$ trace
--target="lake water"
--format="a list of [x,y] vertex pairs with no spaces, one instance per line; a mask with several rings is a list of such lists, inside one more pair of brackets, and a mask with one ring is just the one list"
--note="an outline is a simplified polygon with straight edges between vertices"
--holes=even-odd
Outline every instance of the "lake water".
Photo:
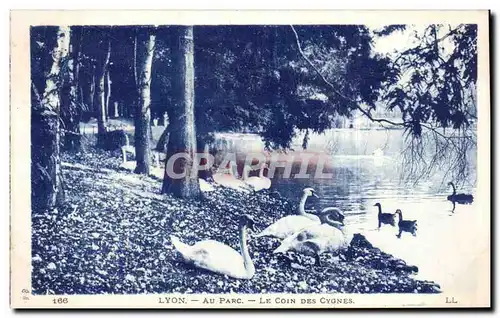
[[[473,279],[460,279],[468,276],[470,260],[478,252],[472,243],[476,237],[475,229],[481,228],[482,221],[475,216],[476,205],[457,205],[455,213],[451,214],[452,204],[445,198],[453,191],[447,186],[446,169],[445,164],[415,183],[415,178],[402,178],[407,167],[402,164],[402,154],[405,144],[402,130],[364,130],[338,129],[311,138],[307,153],[326,155],[324,172],[332,173],[332,177],[327,179],[305,179],[283,178],[279,170],[273,179],[272,188],[292,200],[298,200],[304,187],[313,187],[319,195],[319,200],[309,199],[305,209],[314,207],[318,209],[335,206],[346,212],[346,224],[352,232],[364,234],[371,243],[385,251],[403,259],[408,263],[419,266],[418,278],[432,280],[440,284],[443,290],[450,288],[456,289],[458,283],[464,291],[473,288],[475,283]],[[404,218],[418,221],[418,233],[416,238],[405,232],[400,240],[396,237],[397,228],[386,225],[377,231],[377,208],[373,205],[380,201],[384,212],[394,212],[398,208],[402,210]],[[222,134],[217,139],[226,138],[230,148],[242,152],[263,152],[263,146],[258,137],[246,135],[232,135]],[[470,179],[456,191],[475,194],[475,148],[470,152],[471,162]],[[295,140],[296,152],[290,153],[296,156],[301,153],[301,138]],[[292,175],[300,169],[300,162],[296,162],[292,169]],[[314,171],[316,163],[311,163],[308,171]]]

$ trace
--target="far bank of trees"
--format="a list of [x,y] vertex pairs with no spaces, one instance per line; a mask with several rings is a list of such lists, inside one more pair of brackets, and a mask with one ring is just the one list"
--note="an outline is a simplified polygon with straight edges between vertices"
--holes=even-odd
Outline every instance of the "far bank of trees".
[[[43,210],[52,208],[63,199],[64,189],[60,171],[60,150],[79,151],[81,147],[80,122],[97,118],[97,147],[105,147],[108,132],[106,122],[115,116],[133,119],[135,127],[136,173],[149,174],[153,148],[164,149],[168,158],[182,151],[188,156],[177,161],[176,170],[192,168],[195,152],[203,151],[216,131],[249,131],[260,134],[269,149],[288,148],[297,132],[322,132],[334,126],[337,118],[348,118],[357,113],[380,125],[403,127],[419,152],[425,138],[434,138],[451,153],[458,154],[476,142],[470,128],[476,118],[475,103],[475,85],[477,77],[477,27],[473,25],[443,26],[429,25],[417,39],[415,45],[391,57],[382,56],[373,51],[373,42],[376,37],[390,36],[391,32],[404,32],[407,26],[389,26],[375,32],[358,25],[326,26],[112,26],[33,27],[31,31],[32,117],[32,195],[34,207]],[[197,197],[200,193],[197,178],[188,173],[184,179],[172,179],[165,174],[162,192],[182,197]],[[151,126],[153,119],[169,119],[165,135],[166,148],[151,144]],[[398,121],[375,117],[375,111],[382,106],[388,111],[397,110],[401,117]],[[464,171],[464,159],[457,161],[456,169]],[[426,169],[438,166],[437,157]],[[303,143],[307,147],[307,133]]]

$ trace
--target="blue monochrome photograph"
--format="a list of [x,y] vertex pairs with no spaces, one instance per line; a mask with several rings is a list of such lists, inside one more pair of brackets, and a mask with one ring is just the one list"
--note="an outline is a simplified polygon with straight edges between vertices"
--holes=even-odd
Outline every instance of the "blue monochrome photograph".
[[31,191],[30,284],[25,287],[33,297],[45,295],[70,297],[76,295],[153,295],[158,305],[191,303],[182,296],[201,295],[193,304],[245,303],[233,295],[256,295],[250,304],[297,305],[302,300],[273,295],[322,295],[302,302],[327,306],[357,304],[356,294],[442,295],[442,305],[460,305],[467,293],[473,295],[485,287],[476,282],[482,271],[473,266],[480,248],[489,247],[489,212],[482,207],[489,188],[477,189],[482,160],[478,158],[484,107],[488,113],[490,98],[479,97],[480,85],[487,84],[479,71],[481,49],[478,23],[456,23],[456,19],[449,23],[365,24],[285,24],[121,24],[29,25],[30,111],[30,169]]

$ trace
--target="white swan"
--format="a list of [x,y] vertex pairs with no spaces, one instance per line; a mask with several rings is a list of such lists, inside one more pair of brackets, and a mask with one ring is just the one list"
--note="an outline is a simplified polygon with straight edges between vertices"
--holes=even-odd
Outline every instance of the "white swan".
[[232,162],[230,162],[230,165],[229,174],[225,173],[222,173],[218,172],[213,175],[214,182],[224,187],[230,188],[240,192],[251,192],[250,188],[244,181],[239,179],[234,176],[234,167]]
[[344,212],[338,208],[334,207],[328,207],[323,209],[322,209],[319,215],[324,215],[329,214],[333,220],[339,221],[339,222],[343,223],[345,216]]
[[274,237],[281,239],[283,239],[297,232],[306,227],[317,224],[322,223],[317,215],[311,214],[305,212],[305,205],[306,201],[309,196],[313,196],[317,197],[313,188],[305,188],[299,205],[298,211],[298,215],[290,215],[282,218],[277,221],[269,226],[260,233],[255,236],[257,237],[261,237],[265,236]]
[[316,264],[320,266],[320,254],[327,252],[333,253],[342,251],[347,249],[352,239],[352,234],[346,230],[343,222],[335,221],[335,215],[331,211],[320,216],[322,224],[316,224],[303,229],[292,235],[284,239],[279,247],[274,250],[273,253],[284,253],[288,251],[294,251],[306,255],[315,257]]
[[215,189],[212,184],[211,184],[207,181],[201,178],[199,178],[200,191],[201,190],[203,192],[210,192],[215,190]]
[[134,171],[136,167],[136,161],[127,161],[127,151],[123,146],[122,149],[122,162],[120,165],[120,167],[127,170]]
[[268,179],[270,178],[264,176],[264,169],[268,167],[267,163],[263,163],[260,168],[259,175],[258,177],[255,176],[249,177],[250,166],[245,165],[244,169],[243,170],[243,178],[244,182],[248,185],[255,191],[259,191],[265,189],[269,189],[271,186],[271,179]]
[[176,236],[171,236],[171,240],[175,248],[182,256],[186,262],[192,263],[196,266],[207,270],[239,279],[251,279],[255,273],[255,268],[250,256],[248,249],[246,237],[246,232],[247,228],[254,230],[254,221],[252,217],[248,215],[241,215],[239,222],[240,244],[241,254],[229,246],[214,240],[206,240],[198,242],[192,246],[182,243]]
[[135,146],[130,145],[129,140],[129,138],[127,134],[125,134],[125,145],[121,147],[122,151],[128,152],[131,153],[135,156]]

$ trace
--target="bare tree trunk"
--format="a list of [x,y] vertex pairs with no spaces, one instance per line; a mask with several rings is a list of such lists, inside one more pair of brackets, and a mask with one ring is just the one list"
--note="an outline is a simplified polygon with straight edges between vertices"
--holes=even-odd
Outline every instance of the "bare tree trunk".
[[110,57],[111,45],[109,37],[106,30],[105,32],[103,29],[102,34],[103,34],[100,42],[98,45],[98,55],[96,65],[96,75],[97,83],[96,87],[97,107],[98,136],[97,143],[98,147],[105,147],[106,131],[105,125],[106,121],[106,115],[105,86],[105,76],[108,66]]
[[167,152],[167,162],[174,154],[183,153],[186,155],[177,159],[173,165],[173,172],[185,175],[179,178],[169,173],[168,168],[168,164],[166,164],[165,175],[162,189],[162,193],[169,193],[178,197],[191,198],[200,196],[200,189],[197,174],[192,172],[196,151],[196,137],[194,111],[194,51],[193,30],[193,26],[178,26],[178,34],[172,48],[172,56],[173,64],[176,69],[172,84],[173,98],[173,106],[169,117],[170,133]]
[[49,209],[51,209],[64,200],[64,190],[62,184],[59,143],[60,143],[60,96],[61,84],[60,77],[61,65],[66,62],[69,50],[70,34],[70,27],[59,27],[57,30],[57,35],[52,56],[53,60],[52,66],[49,74],[46,78],[45,89],[41,97],[33,84],[32,87],[32,123],[31,140],[32,144],[31,148],[32,152],[32,209],[39,212]]
[[90,65],[91,72],[90,79],[89,98],[89,110],[93,115],[93,117],[96,113],[96,109],[94,100],[96,84],[95,79],[95,66],[94,61],[91,61],[91,67]]
[[108,119],[113,116],[108,115],[110,114],[110,105],[111,87],[110,73],[109,70],[107,70],[105,76],[105,105],[106,115],[106,119]]
[[113,106],[113,116],[114,118],[118,118],[119,116],[119,110],[118,101],[114,101]]
[[147,28],[142,28],[138,30],[136,41],[136,73],[137,87],[139,95],[138,102],[136,109],[135,124],[135,136],[136,164],[135,173],[146,174],[150,174],[151,148],[151,127],[150,123],[151,119],[151,112],[150,108],[151,102],[150,91],[152,63],[155,43],[155,39],[154,30]]
[[80,126],[81,108],[79,105],[79,87],[78,83],[79,75],[79,59],[80,51],[81,27],[72,27],[70,49],[68,62],[64,72],[62,75],[63,80],[63,84],[61,96],[61,115],[64,125],[64,149],[70,151],[79,151],[81,144]]

